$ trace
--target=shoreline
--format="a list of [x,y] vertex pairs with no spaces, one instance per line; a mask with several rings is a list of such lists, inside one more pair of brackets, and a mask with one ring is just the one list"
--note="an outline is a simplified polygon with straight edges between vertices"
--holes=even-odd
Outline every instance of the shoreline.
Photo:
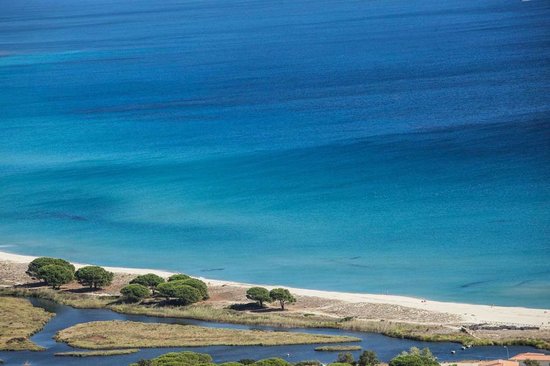
[[[460,318],[460,324],[473,324],[486,323],[498,325],[509,325],[539,327],[543,329],[550,329],[550,309],[541,309],[522,307],[510,307],[436,301],[405,296],[341,292],[296,288],[279,285],[262,285],[210,279],[202,277],[197,277],[213,286],[228,286],[240,288],[248,288],[254,286],[261,286],[271,289],[277,287],[285,287],[297,296],[314,297],[330,300],[336,300],[354,304],[364,303],[394,305],[438,313],[442,313],[454,315]],[[177,272],[140,268],[114,267],[104,266],[107,270],[115,273],[136,274],[154,273],[162,277],[167,277]],[[23,264],[27,264],[37,257],[33,256],[15,254],[0,251],[0,260]],[[77,269],[88,264],[73,263]]]

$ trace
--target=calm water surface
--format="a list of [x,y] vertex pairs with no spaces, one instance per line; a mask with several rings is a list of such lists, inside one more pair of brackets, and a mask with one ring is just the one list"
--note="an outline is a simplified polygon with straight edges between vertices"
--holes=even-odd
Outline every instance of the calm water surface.
[[57,0],[0,0],[0,249],[22,254],[59,256],[75,261],[112,265],[168,269],[214,278],[332,290],[415,295],[434,299],[547,308],[550,303],[550,101],[550,2],[505,0],[423,1],[392,0],[348,1],[326,0],[177,0],[155,1]]

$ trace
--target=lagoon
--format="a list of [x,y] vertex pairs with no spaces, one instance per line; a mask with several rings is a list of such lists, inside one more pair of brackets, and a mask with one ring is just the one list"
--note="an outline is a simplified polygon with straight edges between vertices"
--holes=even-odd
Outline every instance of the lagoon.
[[[33,365],[42,366],[56,365],[61,362],[65,365],[85,366],[89,365],[116,366],[129,364],[143,358],[152,358],[167,352],[186,350],[210,354],[216,362],[228,362],[246,358],[259,359],[273,357],[282,357],[291,362],[314,359],[327,363],[335,360],[338,352],[314,352],[315,345],[276,346],[263,347],[251,346],[226,346],[142,349],[137,353],[128,355],[78,358],[74,357],[55,357],[54,353],[78,350],[63,343],[56,342],[53,337],[58,331],[79,323],[104,320],[122,320],[176,324],[190,324],[210,327],[240,329],[259,329],[348,336],[360,338],[362,342],[353,342],[352,345],[359,345],[366,349],[375,350],[382,361],[386,362],[402,351],[414,346],[422,348],[429,347],[441,361],[448,361],[468,359],[488,359],[505,358],[507,354],[503,346],[484,346],[461,350],[462,345],[448,342],[437,343],[391,338],[378,334],[346,331],[331,329],[320,329],[300,328],[284,329],[260,326],[247,326],[231,324],[208,322],[177,318],[162,318],[121,314],[105,309],[77,309],[57,304],[47,300],[30,298],[32,303],[57,314],[43,329],[30,339],[47,350],[40,352],[21,351],[17,352],[0,352],[0,356],[8,365],[13,364],[18,365],[28,361]],[[508,350],[511,355],[524,352],[541,352],[535,348],[522,346],[509,346]],[[451,354],[451,350],[456,350],[456,354]],[[356,357],[361,352],[353,352]]]

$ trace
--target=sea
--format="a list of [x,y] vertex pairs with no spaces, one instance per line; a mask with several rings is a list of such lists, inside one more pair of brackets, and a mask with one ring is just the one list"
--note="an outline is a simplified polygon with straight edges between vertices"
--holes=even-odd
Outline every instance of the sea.
[[39,256],[55,256],[82,263],[172,270],[208,278],[336,291],[405,295],[445,301],[550,308],[550,0],[162,0],[0,0],[0,251]]

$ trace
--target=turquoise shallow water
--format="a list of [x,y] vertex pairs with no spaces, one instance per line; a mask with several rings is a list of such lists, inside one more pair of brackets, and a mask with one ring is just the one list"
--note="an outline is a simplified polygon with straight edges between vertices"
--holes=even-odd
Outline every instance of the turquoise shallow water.
[[145,2],[67,1],[0,2],[0,250],[36,255],[55,255],[82,262],[176,270],[214,278],[332,290],[401,294],[448,300],[543,307],[550,305],[549,113],[550,5],[547,1],[423,1],[186,1]]

